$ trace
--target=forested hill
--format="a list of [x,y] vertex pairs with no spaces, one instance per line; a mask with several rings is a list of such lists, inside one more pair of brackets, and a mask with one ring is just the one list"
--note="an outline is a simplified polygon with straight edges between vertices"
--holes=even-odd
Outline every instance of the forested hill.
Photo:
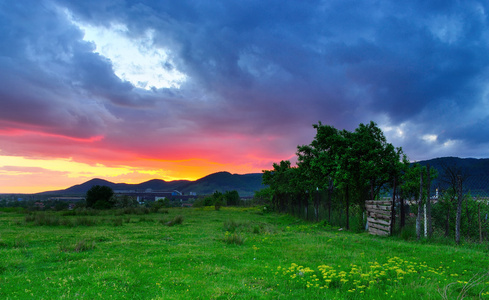
[[463,188],[464,192],[470,191],[473,196],[489,196],[489,159],[485,158],[483,159],[448,157],[441,158],[438,158],[417,162],[421,165],[425,166],[430,165],[430,167],[435,168],[438,172],[438,178],[432,183],[432,194],[435,188],[445,189],[447,185],[443,183],[444,171],[447,167],[454,169],[459,170],[464,177]]
[[186,194],[193,192],[199,194],[211,194],[217,190],[221,192],[236,190],[240,196],[252,196],[254,192],[263,188],[262,181],[262,173],[256,173],[240,175],[227,172],[218,172],[204,177],[195,181],[184,180],[172,181],[166,181],[159,179],[155,179],[138,184],[116,183],[101,179],[93,179],[81,184],[73,186],[63,190],[44,192],[39,194],[62,195],[83,195],[92,187],[96,185],[108,186],[114,190],[129,190],[141,192],[146,190],[159,191],[170,191],[177,190]]

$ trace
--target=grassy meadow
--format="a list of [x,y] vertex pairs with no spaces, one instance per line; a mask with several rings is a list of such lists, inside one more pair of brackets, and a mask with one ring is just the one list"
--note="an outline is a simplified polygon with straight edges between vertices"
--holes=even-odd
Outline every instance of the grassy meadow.
[[207,207],[198,209],[173,209],[147,214],[124,214],[120,211],[108,211],[83,215],[54,212],[27,214],[16,212],[0,212],[0,299],[7,299],[435,299],[478,298],[489,299],[489,253],[487,245],[465,245],[459,246],[402,240],[394,237],[386,238],[348,232],[319,223],[306,223],[290,216],[262,212],[260,208],[223,208],[219,211]]

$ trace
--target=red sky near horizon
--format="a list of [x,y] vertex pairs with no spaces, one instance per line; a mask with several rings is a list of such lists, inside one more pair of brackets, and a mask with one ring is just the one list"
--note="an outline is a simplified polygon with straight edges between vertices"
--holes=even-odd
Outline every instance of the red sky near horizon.
[[368,2],[351,5],[341,0],[330,0],[320,3],[300,1],[244,1],[237,3],[225,1],[84,1],[46,0],[33,2],[13,1],[0,4],[0,129],[0,193],[31,193],[65,188],[97,177],[116,182],[137,183],[156,178],[167,180],[187,179],[194,180],[219,171],[243,174],[259,172],[284,159],[294,160],[297,145],[309,144],[316,135],[311,125],[319,122],[350,130],[372,120],[382,128],[389,142],[402,148],[412,161],[444,156],[486,157],[489,144],[488,56],[489,46],[488,3],[446,3],[443,8],[416,3]]

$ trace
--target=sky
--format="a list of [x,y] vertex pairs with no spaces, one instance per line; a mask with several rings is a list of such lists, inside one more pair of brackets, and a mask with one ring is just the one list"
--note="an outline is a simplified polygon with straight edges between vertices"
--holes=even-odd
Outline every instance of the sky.
[[0,1],[0,185],[0,193],[31,193],[65,188],[97,177],[115,182],[138,183],[155,178],[170,181],[180,179],[194,180],[215,172],[253,173],[272,168],[272,163],[294,158],[297,146],[310,143],[316,134],[312,125],[321,122],[340,129],[353,130],[361,123],[375,122],[383,130],[388,142],[403,149],[411,162],[445,156],[488,158],[489,143],[489,1],[383,1],[328,0],[324,1],[228,0],[217,1],[42,0]]

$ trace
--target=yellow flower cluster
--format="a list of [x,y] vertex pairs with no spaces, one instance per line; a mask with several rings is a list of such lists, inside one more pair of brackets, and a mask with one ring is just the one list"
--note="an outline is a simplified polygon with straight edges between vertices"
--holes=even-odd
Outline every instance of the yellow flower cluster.
[[429,267],[424,263],[410,262],[397,257],[392,257],[382,264],[375,262],[369,262],[367,266],[359,266],[352,263],[347,270],[340,270],[341,266],[336,267],[328,265],[319,265],[316,270],[293,263],[288,267],[285,268],[280,266],[277,269],[276,275],[282,276],[291,283],[296,282],[307,288],[329,289],[333,288],[342,289],[352,293],[364,293],[373,287],[387,285],[392,286],[406,280],[425,280],[434,276],[446,273],[440,268],[436,269]]

